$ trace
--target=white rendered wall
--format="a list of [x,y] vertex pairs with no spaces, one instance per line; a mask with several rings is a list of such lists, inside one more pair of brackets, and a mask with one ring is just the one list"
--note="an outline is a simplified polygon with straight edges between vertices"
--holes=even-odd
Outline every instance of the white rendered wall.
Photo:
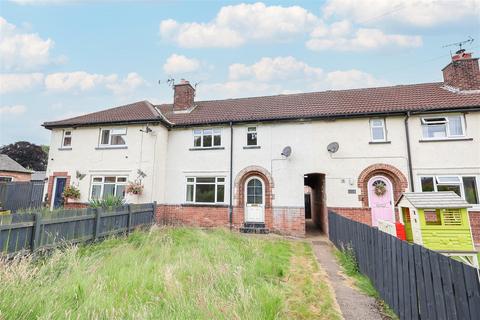
[[[89,199],[92,176],[118,175],[127,176],[130,182],[137,178],[137,168],[148,174],[143,181],[145,187],[143,195],[137,196],[129,195],[126,200],[133,203],[138,202],[163,201],[165,174],[165,165],[168,131],[163,125],[149,126],[153,131],[147,134],[140,131],[145,129],[145,125],[127,125],[126,149],[98,149],[100,127],[81,127],[74,129],[67,129],[72,131],[72,139],[71,150],[62,150],[61,145],[63,133],[63,129],[53,129],[52,131],[47,172],[47,178],[55,172],[67,171],[71,177],[71,184],[78,185],[81,192],[80,202],[87,202]],[[80,180],[75,177],[77,171],[87,176]],[[120,128],[125,126],[104,126],[101,128]]]

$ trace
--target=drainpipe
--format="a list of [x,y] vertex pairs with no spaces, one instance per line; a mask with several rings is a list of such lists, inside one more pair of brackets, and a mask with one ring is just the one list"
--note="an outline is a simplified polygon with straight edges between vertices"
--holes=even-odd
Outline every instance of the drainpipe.
[[410,189],[413,193],[415,191],[414,186],[413,173],[411,155],[411,149],[409,131],[408,121],[410,116],[410,112],[407,112],[405,117],[404,120],[406,139],[407,147],[407,154],[408,166],[410,182]]
[[233,225],[233,173],[233,124],[234,123],[230,122],[230,162],[229,173],[230,177],[229,194],[229,216],[230,230],[232,229]]

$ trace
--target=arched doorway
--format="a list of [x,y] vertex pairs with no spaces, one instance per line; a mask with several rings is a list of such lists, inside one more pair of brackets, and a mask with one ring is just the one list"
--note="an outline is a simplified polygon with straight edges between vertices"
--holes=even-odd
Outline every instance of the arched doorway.
[[245,189],[244,193],[246,197],[245,202],[245,222],[260,223],[265,223],[265,185],[263,181],[260,177],[256,176],[252,176],[247,179],[245,183]]
[[395,218],[393,198],[393,186],[391,181],[385,176],[378,175],[369,179],[367,186],[368,186],[368,202],[371,209],[372,221],[372,226],[378,226],[378,221],[381,220],[385,221],[394,222]]

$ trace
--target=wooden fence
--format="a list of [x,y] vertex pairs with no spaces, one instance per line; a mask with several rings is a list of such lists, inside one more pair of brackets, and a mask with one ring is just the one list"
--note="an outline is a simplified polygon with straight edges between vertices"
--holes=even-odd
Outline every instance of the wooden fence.
[[76,243],[94,240],[107,236],[122,233],[126,233],[137,227],[153,224],[155,220],[155,213],[156,203],[149,203],[145,204],[132,204],[110,209],[94,208],[71,210],[63,210],[44,215],[38,212],[30,214],[22,214],[0,215],[0,254],[11,255],[26,251],[34,251],[41,248],[50,248],[67,243]]
[[382,298],[394,311],[402,319],[480,319],[480,284],[477,269],[415,244],[411,244],[364,224],[343,217],[329,211],[329,237],[338,249],[348,246],[353,249],[358,263],[360,272],[369,277]]
[[43,192],[45,183],[42,181],[27,181],[25,182],[4,182],[0,183],[0,197],[1,207],[6,210],[11,210],[13,213],[19,209],[36,208],[40,208],[42,205]]

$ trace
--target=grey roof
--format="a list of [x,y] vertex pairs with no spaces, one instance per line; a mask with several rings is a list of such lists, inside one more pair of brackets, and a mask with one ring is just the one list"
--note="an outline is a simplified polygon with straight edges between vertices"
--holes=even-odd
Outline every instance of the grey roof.
[[46,171],[35,171],[32,173],[31,180],[32,181],[43,181],[46,177]]
[[414,207],[419,208],[467,208],[472,206],[462,198],[452,191],[445,191],[443,192],[410,192],[404,193],[397,202],[397,206],[401,200],[405,197]]
[[0,154],[0,171],[18,172],[27,173],[31,173],[31,171],[25,168],[17,162],[12,159],[6,155],[2,154]]

